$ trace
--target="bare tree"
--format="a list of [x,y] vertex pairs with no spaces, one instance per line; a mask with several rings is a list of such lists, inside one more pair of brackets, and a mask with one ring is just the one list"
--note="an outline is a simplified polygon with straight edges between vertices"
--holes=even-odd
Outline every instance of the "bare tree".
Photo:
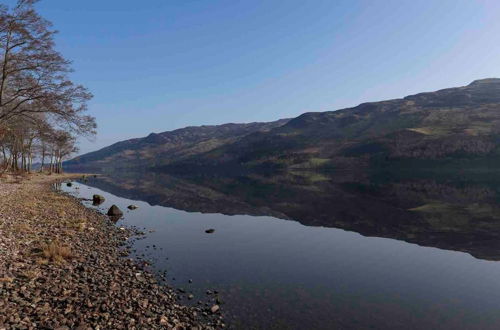
[[85,87],[73,83],[68,77],[71,71],[70,62],[55,50],[54,37],[56,31],[52,30],[52,25],[35,11],[34,4],[39,0],[18,0],[17,4],[11,8],[0,4],[0,147],[3,160],[3,170],[10,168],[15,171],[31,171],[33,160],[37,156],[41,161],[43,171],[46,155],[51,157],[50,171],[61,172],[63,159],[76,151],[76,135],[95,135],[96,124],[94,118],[85,114],[88,101],[92,96]]
[[0,6],[0,48],[3,54],[0,60],[0,123],[15,117],[30,117],[38,113],[46,113],[50,116],[55,117],[58,122],[64,124],[80,133],[86,133],[95,129],[95,122],[93,118],[82,114],[87,110],[87,102],[92,96],[83,86],[74,84],[67,76],[71,72],[70,63],[54,49],[54,35],[57,31],[51,30],[51,23],[38,15],[33,6],[36,0],[20,0],[14,8],[10,9],[5,6]]
[[74,153],[78,151],[78,149],[76,146],[76,140],[74,136],[65,131],[55,131],[52,137],[52,145],[51,166],[50,168],[52,172],[58,173],[62,173],[62,164],[64,159]]

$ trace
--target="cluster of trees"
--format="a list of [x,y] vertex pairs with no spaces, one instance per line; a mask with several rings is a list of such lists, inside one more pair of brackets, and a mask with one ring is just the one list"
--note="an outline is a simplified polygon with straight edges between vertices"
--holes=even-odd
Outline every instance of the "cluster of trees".
[[17,171],[30,171],[34,162],[40,162],[42,169],[46,168],[59,173],[62,169],[62,161],[76,150],[76,136],[95,134],[96,125],[94,117],[86,115],[87,103],[92,96],[85,87],[73,83],[68,76],[71,72],[70,62],[54,49],[54,36],[56,31],[52,30],[51,24],[37,13],[34,7],[35,0],[19,0],[13,8],[0,4],[0,142],[2,171],[10,170]]

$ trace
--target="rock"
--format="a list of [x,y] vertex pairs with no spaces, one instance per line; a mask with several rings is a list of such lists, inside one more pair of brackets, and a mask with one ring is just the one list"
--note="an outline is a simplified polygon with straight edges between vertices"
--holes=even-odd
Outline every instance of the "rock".
[[43,253],[43,249],[42,249],[38,247],[33,247],[35,248],[32,248],[30,252],[33,254],[38,255]]
[[68,182],[66,185],[68,186],[66,187],[71,187],[72,186],[72,182]]
[[121,219],[122,215],[117,215],[115,216],[109,216],[109,220],[114,223],[116,223]]
[[92,199],[93,201],[93,205],[98,205],[102,204],[105,200],[106,199],[102,196],[97,194],[94,194]]
[[127,208],[131,210],[134,210],[138,208],[136,205],[129,205]]
[[216,313],[220,310],[220,309],[219,305],[213,305],[210,309],[211,312],[215,314]]
[[189,294],[187,298],[190,300],[191,300],[195,297],[194,296],[193,294]]
[[108,211],[107,214],[109,216],[122,216],[123,214],[123,213],[116,205],[112,205]]
[[205,233],[209,233],[210,234],[215,232],[215,229],[211,229],[213,228],[205,230]]

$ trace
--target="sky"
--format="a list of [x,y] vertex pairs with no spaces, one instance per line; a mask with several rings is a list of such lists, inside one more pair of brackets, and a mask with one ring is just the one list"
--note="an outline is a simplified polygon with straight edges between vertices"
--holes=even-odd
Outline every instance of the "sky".
[[[97,118],[98,134],[93,140],[80,139],[80,155],[122,140],[189,126],[276,120],[297,116],[308,111],[326,111],[355,106],[360,103],[402,97],[420,92],[465,85],[476,79],[500,76],[500,0],[371,0],[365,1],[343,0],[246,0],[87,0],[83,1],[43,0],[36,5],[42,16],[51,21],[59,32],[56,38],[57,49],[74,64],[73,80],[86,86],[95,96],[89,104],[89,113]],[[8,4],[14,1],[0,0]]]

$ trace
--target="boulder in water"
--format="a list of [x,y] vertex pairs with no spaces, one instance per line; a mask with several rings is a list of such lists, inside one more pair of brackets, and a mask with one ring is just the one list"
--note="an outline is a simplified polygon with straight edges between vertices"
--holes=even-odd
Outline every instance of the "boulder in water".
[[123,214],[123,213],[116,205],[112,205],[108,211],[107,214],[109,216],[122,216]]
[[97,194],[94,194],[92,199],[93,201],[93,205],[98,205],[102,204],[105,200],[106,199],[102,196]]

